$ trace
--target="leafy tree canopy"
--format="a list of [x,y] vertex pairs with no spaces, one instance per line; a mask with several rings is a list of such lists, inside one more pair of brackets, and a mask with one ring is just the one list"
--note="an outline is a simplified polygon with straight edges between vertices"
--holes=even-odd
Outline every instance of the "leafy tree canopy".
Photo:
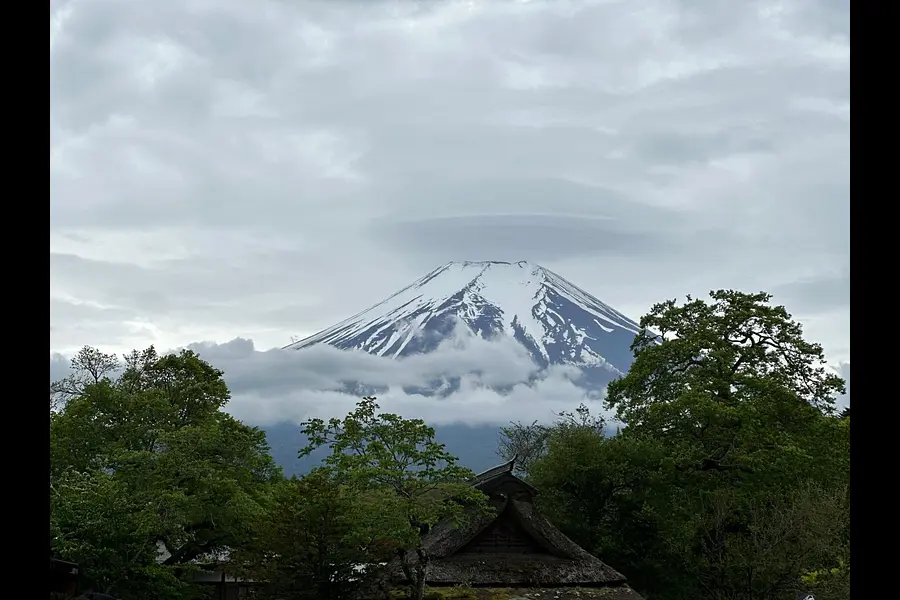
[[[268,485],[281,477],[270,456],[263,431],[243,424],[222,411],[230,396],[221,372],[190,351],[160,357],[153,348],[126,355],[123,366],[112,356],[85,348],[73,362],[74,374],[55,388],[65,399],[62,409],[50,416],[50,484],[61,486],[57,510],[80,502],[75,495],[90,486],[63,484],[88,476],[107,483],[96,491],[127,499],[121,507],[133,519],[138,521],[145,550],[133,556],[149,571],[155,570],[159,542],[167,553],[161,566],[183,567],[206,555],[227,550],[246,542],[252,519],[264,510],[269,490]],[[100,555],[118,548],[116,540],[96,538],[91,548],[63,544],[70,532],[60,524],[58,538],[51,540],[51,549],[64,558],[87,565],[100,563]]]
[[271,509],[255,520],[251,540],[233,555],[233,563],[240,573],[255,581],[268,582],[258,593],[259,598],[291,598],[297,600],[328,600],[348,597],[364,575],[359,566],[387,561],[396,549],[390,536],[399,525],[390,521],[397,514],[389,511],[377,494],[367,493],[340,483],[328,469],[316,468],[304,477],[291,479],[278,484],[273,494]]
[[609,386],[608,405],[617,410],[617,417],[628,425],[665,428],[673,417],[680,415],[680,400],[688,392],[725,406],[731,406],[771,392],[772,388],[781,388],[826,413],[832,412],[835,397],[845,392],[845,383],[839,376],[827,371],[822,346],[803,340],[801,325],[792,319],[783,306],[770,306],[771,294],[720,290],[710,292],[711,302],[689,298],[680,306],[673,300],[657,304],[640,320],[643,331],[632,344],[635,360],[627,376]]
[[359,402],[355,410],[342,419],[312,419],[302,424],[302,431],[310,442],[298,455],[305,456],[322,446],[329,446],[332,454],[325,459],[325,468],[333,473],[335,478],[348,486],[367,493],[378,492],[393,529],[386,536],[398,546],[403,568],[414,585],[414,595],[419,600],[423,597],[429,559],[421,539],[436,523],[449,519],[460,520],[468,508],[487,510],[486,498],[468,483],[475,476],[472,471],[457,464],[457,459],[434,439],[434,430],[419,419],[406,419],[394,414],[379,412],[375,397],[366,397]]
[[806,589],[803,577],[827,581],[818,592],[839,594],[849,568],[849,419],[835,418],[833,397],[843,392],[843,382],[824,367],[822,348],[803,339],[800,327],[783,308],[769,305],[770,295],[722,291],[712,293],[710,302],[690,299],[683,306],[671,301],[654,306],[641,323],[645,330],[634,342],[635,363],[627,375],[608,386],[608,406],[626,426],[619,435],[607,439],[602,432],[556,424],[529,435],[521,424],[511,426],[520,439],[542,438],[544,449],[529,467],[529,481],[542,491],[537,501],[565,533],[627,574],[635,586],[656,598],[774,598]]
[[812,468],[814,460],[809,442],[818,447],[816,437],[837,435],[834,422],[821,420],[820,416],[833,414],[834,397],[844,392],[844,380],[826,369],[822,347],[803,339],[801,326],[780,306],[769,305],[770,295],[763,293],[748,294],[734,291],[712,291],[710,303],[689,298],[682,306],[671,300],[654,306],[640,322],[645,331],[633,342],[634,362],[628,374],[608,386],[607,404],[627,427],[628,435],[647,434],[668,442],[681,451],[679,467],[687,470],[749,473],[791,454]]

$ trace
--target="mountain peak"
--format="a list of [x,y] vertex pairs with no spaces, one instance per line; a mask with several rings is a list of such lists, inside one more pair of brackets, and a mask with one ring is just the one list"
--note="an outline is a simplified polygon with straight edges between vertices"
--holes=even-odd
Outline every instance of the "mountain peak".
[[529,261],[516,261],[512,262],[506,261],[451,261],[444,266],[448,267],[452,266],[467,267],[484,267],[493,265],[504,266],[517,266],[521,267],[530,265]]
[[542,272],[544,268],[528,261],[517,261],[513,262],[503,261],[452,261],[432,272],[432,274],[450,271],[472,273],[476,271],[482,273],[488,270],[497,271],[504,271],[511,273],[519,269],[524,269],[536,272]]
[[474,333],[486,338],[507,334],[524,346],[538,365],[569,364],[584,367],[599,367],[617,374],[625,372],[631,363],[630,344],[639,327],[636,323],[550,270],[528,261],[453,261],[431,272],[374,306],[316,334],[292,344],[286,348],[299,349],[322,343],[343,349],[355,349],[378,355],[398,358],[433,350],[462,322]]

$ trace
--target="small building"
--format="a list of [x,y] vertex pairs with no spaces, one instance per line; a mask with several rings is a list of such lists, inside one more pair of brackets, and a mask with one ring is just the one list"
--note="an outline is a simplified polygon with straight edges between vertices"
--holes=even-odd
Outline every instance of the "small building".
[[209,588],[209,600],[237,600],[248,597],[257,584],[253,582],[244,580],[228,573],[226,564],[204,565],[204,570],[194,573],[192,579],[195,584],[199,584]]
[[[190,573],[190,579],[192,583],[200,585],[207,590],[209,600],[238,600],[250,596],[253,589],[260,585],[256,582],[237,577],[229,568],[229,550],[222,551],[205,554],[190,562],[198,569]],[[163,564],[171,555],[163,542],[157,542],[158,555],[156,560],[158,564]]]
[[80,570],[78,565],[74,563],[57,559],[50,557],[50,581],[49,585],[51,594],[57,594],[69,596],[74,596],[78,590],[78,586]]
[[611,600],[641,600],[641,596],[627,586],[625,576],[586,551],[559,531],[536,510],[533,501],[538,491],[513,474],[514,460],[477,475],[471,484],[488,496],[496,512],[482,516],[475,516],[457,527],[449,522],[436,524],[422,540],[430,559],[426,584],[432,587],[463,585],[473,587],[512,588],[550,588],[573,587],[610,588],[604,598]]

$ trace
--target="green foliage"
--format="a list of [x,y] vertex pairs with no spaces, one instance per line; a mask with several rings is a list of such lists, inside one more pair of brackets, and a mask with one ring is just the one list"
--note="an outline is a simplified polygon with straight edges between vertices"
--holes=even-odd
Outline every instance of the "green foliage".
[[850,578],[849,549],[846,549],[847,560],[838,560],[835,567],[816,570],[805,573],[801,578],[803,588],[815,594],[817,599],[826,600],[843,600],[850,597]]
[[378,529],[385,521],[382,507],[370,497],[363,495],[356,489],[343,485],[327,469],[316,469],[303,478],[284,481],[275,488],[271,509],[255,521],[253,535],[249,543],[233,555],[233,563],[240,573],[256,581],[269,582],[260,592],[261,598],[324,599],[345,598],[354,589],[361,575],[354,566],[384,559],[391,549],[380,544],[384,537]]
[[563,411],[557,414],[557,420],[553,429],[535,421],[528,425],[518,422],[510,422],[508,426],[501,427],[497,452],[499,456],[505,460],[516,460],[514,467],[518,474],[527,474],[532,464],[536,461],[545,456],[552,431],[568,430],[568,429],[592,431],[602,433],[605,426],[605,420],[600,416],[592,415],[586,405],[580,404],[574,412]]
[[515,466],[516,473],[527,474],[534,462],[545,456],[551,430],[546,426],[535,421],[527,425],[520,422],[510,422],[508,426],[501,427],[497,450],[497,454],[505,461],[516,459]]
[[699,582],[705,598],[775,598],[790,595],[800,590],[802,575],[809,566],[839,564],[849,543],[849,495],[847,486],[827,488],[815,483],[805,482],[783,492],[773,490],[763,499],[749,498],[734,489],[722,490],[704,496],[704,510],[698,513],[695,524],[699,535]]
[[[836,415],[833,398],[844,391],[841,379],[825,371],[821,346],[804,341],[800,326],[767,295],[718,290],[708,301],[666,302],[654,306],[641,323],[645,330],[633,343],[635,362],[629,373],[608,387],[608,406],[627,427],[613,438],[604,436],[604,421],[582,406],[549,425],[513,423],[503,429],[499,452],[505,459],[517,458],[517,467],[540,492],[537,504],[568,536],[625,574],[633,586],[655,600],[740,600],[788,598],[798,591],[815,593],[820,600],[849,598],[850,564],[850,408]],[[487,499],[469,484],[473,474],[434,440],[434,430],[421,420],[380,412],[375,398],[366,397],[344,419],[310,419],[301,427],[309,442],[300,457],[326,445],[332,451],[321,466],[302,478],[285,481],[269,456],[264,434],[222,412],[230,395],[220,372],[189,351],[161,357],[151,348],[119,359],[87,347],[73,359],[73,374],[50,388],[50,553],[81,564],[86,586],[130,600],[187,600],[197,593],[185,577],[211,554],[230,550],[234,572],[265,583],[257,597],[275,599],[336,599],[356,595],[362,578],[355,565],[386,563],[395,556],[412,584],[409,598],[503,597],[510,590],[426,589],[430,557],[421,540],[437,522],[462,521],[473,511],[489,511]],[[169,552],[160,560],[159,543]],[[391,597],[408,596],[393,589]]]
[[[88,578],[94,578],[93,565],[107,565],[103,557],[115,552],[123,559],[141,564],[151,581],[160,581],[155,571],[167,567],[187,568],[204,556],[238,547],[247,541],[252,521],[265,510],[270,484],[281,477],[270,456],[263,431],[240,423],[221,410],[230,396],[220,372],[189,351],[160,358],[152,347],[126,356],[124,370],[114,379],[109,376],[115,368],[111,358],[86,348],[72,366],[89,370],[77,370],[56,392],[65,395],[64,409],[50,415],[50,484],[66,491],[55,508],[56,512],[68,506],[85,506],[111,496],[95,496],[99,493],[119,495],[120,522],[138,527],[142,552],[123,553],[116,538],[102,538],[102,530],[92,530],[93,557],[86,549],[61,542],[80,534],[71,521],[51,512],[51,523],[56,518],[59,537],[50,547],[62,557],[82,562]],[[93,493],[88,485],[71,486],[72,478],[88,476],[105,484]],[[161,567],[156,565],[158,542],[170,553]],[[167,587],[159,597],[178,597]]]
[[[611,384],[608,391],[608,405],[617,411],[617,417],[630,427],[648,428],[658,433],[678,427],[701,427],[711,420],[710,426],[727,425],[729,415],[719,415],[723,409],[769,397],[773,392],[788,391],[815,408],[829,414],[833,411],[834,397],[846,391],[841,377],[826,372],[822,346],[804,341],[800,324],[792,320],[783,306],[769,306],[770,295],[765,293],[750,294],[722,290],[711,292],[712,303],[690,299],[681,307],[673,300],[654,305],[649,313],[641,319],[642,332],[632,344],[635,360],[627,376]],[[656,343],[660,336],[666,342]],[[724,422],[716,421],[718,415]]]
[[840,427],[835,420],[822,418],[833,413],[834,396],[845,391],[842,379],[826,372],[821,346],[804,341],[801,328],[782,307],[769,306],[770,295],[721,291],[711,293],[712,303],[691,299],[682,307],[671,301],[656,305],[640,324],[659,331],[665,341],[657,344],[646,331],[634,341],[635,362],[627,375],[609,385],[607,403],[628,426],[625,436],[649,436],[666,444],[676,467],[682,474],[681,483],[708,489],[731,484],[765,489],[790,485],[805,477],[835,477],[846,482],[848,461],[838,470],[822,456],[823,451],[838,461],[843,445],[828,447],[823,439],[841,440]]
[[345,419],[334,418],[326,422],[318,418],[302,423],[302,431],[310,443],[298,455],[305,456],[321,446],[329,446],[332,452],[325,460],[325,467],[335,479],[362,494],[377,494],[385,520],[377,526],[389,544],[398,547],[407,576],[415,582],[415,598],[422,600],[429,557],[421,542],[423,536],[437,523],[446,520],[462,520],[467,509],[487,510],[487,498],[467,483],[475,475],[469,469],[456,465],[457,459],[446,451],[445,447],[434,440],[434,430],[419,419],[405,419],[395,414],[381,413],[374,397],[365,397]]
[[[803,575],[845,564],[849,582],[849,420],[833,417],[833,396],[843,392],[843,381],[825,371],[821,347],[804,341],[800,328],[781,307],[768,306],[769,295],[713,291],[711,303],[691,300],[681,307],[672,301],[656,305],[640,324],[661,333],[662,343],[647,331],[634,342],[635,362],[628,374],[608,387],[608,404],[628,427],[609,440],[600,432],[559,423],[545,430],[546,450],[529,468],[529,481],[542,492],[537,501],[565,533],[626,574],[635,587],[655,598],[775,598],[804,588]],[[831,590],[841,587],[832,577]]]
[[666,447],[652,438],[616,436],[605,439],[602,430],[561,426],[558,422],[551,427],[546,455],[532,465],[528,480],[541,491],[536,500],[539,506],[564,533],[617,568],[625,572],[634,585],[644,590],[656,582],[667,586],[675,583],[663,565],[671,553],[660,534],[666,519],[657,491],[673,476],[674,467]]
[[71,360],[72,374],[62,379],[50,383],[50,413],[61,410],[71,398],[79,395],[87,385],[99,383],[120,367],[119,359],[114,355],[106,354],[94,348],[84,346]]
[[52,480],[50,492],[50,546],[55,553],[79,564],[87,578],[83,582],[103,592],[123,597],[165,600],[184,596],[184,584],[179,581],[173,568],[156,564],[157,552],[154,537],[157,525],[156,515],[130,495],[126,486],[113,476],[99,471],[81,472],[69,470]]
[[849,565],[849,495],[846,491],[849,438],[845,427],[835,427],[836,418],[822,416],[815,430],[832,432],[832,437],[821,436],[818,468],[807,471],[807,460],[791,463],[792,455],[773,461],[770,470],[792,472],[795,479],[790,485],[773,485],[771,473],[761,465],[738,481],[712,473],[709,478],[679,468],[679,453],[665,442],[648,435],[621,434],[611,438],[583,430],[552,430],[547,455],[532,466],[528,480],[542,491],[537,500],[542,510],[571,538],[627,575],[633,586],[655,598],[750,598],[774,596],[801,587],[799,577],[806,570],[845,561]]

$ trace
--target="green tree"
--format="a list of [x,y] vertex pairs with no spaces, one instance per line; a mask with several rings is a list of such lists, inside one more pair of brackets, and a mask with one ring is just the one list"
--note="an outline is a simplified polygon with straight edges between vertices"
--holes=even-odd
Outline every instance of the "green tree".
[[474,475],[470,470],[457,465],[457,459],[445,450],[445,446],[434,441],[434,430],[419,419],[405,419],[395,414],[381,413],[374,397],[364,397],[354,410],[342,419],[333,418],[326,422],[321,419],[312,419],[301,424],[309,444],[299,452],[300,458],[323,446],[331,447],[331,455],[325,459],[325,467],[339,481],[360,493],[378,493],[385,514],[393,526],[385,533],[386,541],[397,546],[402,569],[413,585],[412,593],[416,600],[423,599],[430,557],[421,540],[436,523],[450,519],[457,521],[465,518],[467,509],[488,510],[486,497],[468,483]]
[[782,307],[772,307],[766,294],[713,291],[710,303],[690,299],[681,306],[672,301],[655,305],[641,323],[645,330],[633,344],[635,362],[627,375],[608,386],[608,405],[628,427],[612,439],[580,430],[550,429],[546,452],[529,470],[531,482],[543,492],[537,499],[569,535],[626,573],[639,588],[658,598],[769,598],[799,586],[802,574],[849,564],[849,554],[837,558],[819,550],[830,545],[838,548],[850,534],[834,524],[835,502],[800,502],[815,489],[818,497],[834,499],[849,478],[849,419],[834,418],[833,397],[843,392],[843,382],[825,369],[821,347],[803,340],[801,328]]
[[179,580],[174,568],[157,564],[157,548],[155,538],[158,526],[156,514],[131,496],[126,486],[112,475],[100,471],[78,472],[70,469],[54,479],[50,487],[50,545],[52,553],[78,563],[86,577],[81,583],[97,591],[119,597],[166,600],[185,597],[187,586]]
[[522,475],[527,475],[532,465],[546,455],[547,446],[551,430],[549,426],[542,424],[537,421],[527,424],[520,421],[511,422],[506,426],[501,427],[498,441],[497,454],[504,461],[516,460],[514,467],[517,474]]
[[562,418],[548,427],[546,450],[529,468],[528,481],[541,492],[535,499],[541,510],[567,535],[589,551],[626,573],[633,585],[655,597],[658,590],[670,593],[680,585],[684,575],[669,568],[675,559],[662,532],[666,511],[657,507],[673,468],[666,468],[667,447],[652,438],[644,436],[605,436],[602,427],[574,426],[571,421]]
[[389,518],[397,514],[385,512],[378,498],[340,483],[328,469],[317,468],[302,478],[293,478],[277,485],[271,509],[255,521],[251,542],[234,554],[233,562],[243,574],[254,580],[268,582],[259,594],[263,598],[321,599],[326,600],[345,598],[358,589],[362,575],[360,565],[387,561],[393,549],[388,539],[397,524],[389,524]]
[[574,412],[562,411],[556,415],[557,419],[552,427],[535,421],[527,425],[520,421],[512,422],[500,429],[497,452],[501,459],[508,461],[515,459],[514,468],[519,475],[527,474],[532,464],[536,461],[545,456],[552,431],[573,429],[595,431],[602,435],[606,424],[601,416],[592,415],[588,407],[582,403]]
[[681,307],[671,300],[654,306],[640,322],[645,331],[632,344],[635,360],[627,375],[609,384],[607,403],[631,432],[648,434],[675,444],[682,453],[678,465],[685,470],[747,473],[770,460],[774,451],[803,454],[796,444],[796,434],[808,431],[823,414],[833,414],[834,397],[844,392],[844,380],[826,370],[822,346],[804,341],[800,324],[792,320],[784,307],[769,305],[770,295],[763,293],[749,294],[733,291],[711,291],[711,303],[690,299]]
[[107,354],[86,345],[71,360],[72,373],[61,379],[50,383],[50,408],[51,412],[60,410],[65,406],[68,400],[81,394],[87,385],[96,384],[107,378],[121,366],[118,359],[114,354]]
[[[654,598],[681,599],[704,597],[728,599],[777,598],[801,589],[823,594],[849,579],[849,501],[845,482],[827,473],[846,472],[849,459],[849,437],[845,421],[823,416],[808,435],[820,438],[820,467],[812,481],[801,462],[791,455],[772,461],[772,468],[793,471],[796,481],[788,486],[766,484],[771,476],[762,468],[740,480],[696,478],[678,467],[679,452],[664,440],[627,431],[609,438],[588,430],[551,427],[546,454],[532,465],[527,480],[541,491],[536,500],[544,513],[568,536],[627,575],[633,586]],[[802,583],[802,576],[815,578],[816,587]]]
[[132,501],[125,506],[142,506],[142,519],[146,519],[151,506],[153,519],[142,526],[153,529],[147,540],[155,552],[159,542],[165,549],[164,566],[185,567],[204,556],[233,549],[247,542],[254,518],[266,509],[271,484],[281,477],[270,456],[263,431],[244,425],[222,411],[230,396],[221,372],[188,351],[161,357],[152,348],[126,356],[124,370],[114,378],[82,373],[75,362],[73,380],[84,384],[71,388],[64,409],[50,417],[50,454],[51,484],[70,473],[106,473]]
[[832,413],[835,397],[845,392],[845,383],[840,377],[827,371],[821,346],[804,340],[801,327],[782,306],[770,306],[771,294],[721,290],[710,292],[710,303],[688,297],[686,303],[680,307],[674,299],[654,305],[640,323],[643,329],[632,345],[635,361],[627,376],[613,383],[609,388],[607,401],[625,424],[644,426],[666,426],[665,417],[678,414],[681,408],[677,402],[689,385],[694,394],[702,394],[724,405],[731,405],[750,398],[776,385],[791,391],[811,405],[826,413]]
[[[703,563],[697,575],[702,597],[717,600],[793,597],[797,592],[815,591],[826,596],[834,591],[839,577],[828,576],[841,572],[842,565],[849,566],[849,486],[824,487],[810,482],[803,482],[788,490],[771,490],[762,498],[748,497],[735,488],[718,490],[704,496],[704,510],[698,513],[696,530],[700,535],[684,550],[697,552]],[[815,571],[806,571],[813,564]]]

